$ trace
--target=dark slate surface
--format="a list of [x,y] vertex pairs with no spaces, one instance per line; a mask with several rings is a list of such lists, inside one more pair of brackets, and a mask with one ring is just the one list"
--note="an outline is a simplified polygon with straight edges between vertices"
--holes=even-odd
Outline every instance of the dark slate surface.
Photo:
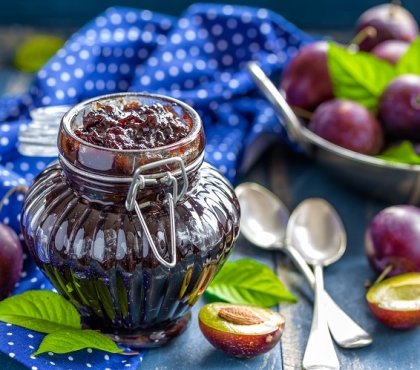
[[[263,355],[253,359],[238,359],[230,357],[212,347],[200,332],[197,319],[199,309],[206,301],[202,298],[199,303],[193,309],[192,319],[189,327],[186,332],[167,346],[162,348],[148,351],[145,356],[141,369],[167,370],[174,369],[190,370],[203,369],[230,369],[234,370],[251,369],[272,369],[280,370],[282,366],[281,345],[277,346],[269,352]],[[253,258],[275,269],[275,255],[271,252],[260,251],[240,237],[231,260],[241,258]]]
[[[283,199],[290,209],[307,197],[323,197],[333,204],[342,218],[347,231],[348,243],[346,252],[342,259],[325,270],[325,286],[337,303],[373,336],[374,342],[371,346],[361,349],[345,350],[336,347],[342,369],[351,370],[367,369],[372,370],[400,370],[420,368],[420,340],[419,329],[408,331],[394,331],[379,324],[371,315],[364,298],[366,281],[375,278],[364,255],[363,244],[364,233],[368,223],[379,210],[386,207],[386,203],[368,198],[343,184],[318,167],[313,161],[282,150],[281,145],[274,145],[242,181],[254,181],[266,186]],[[299,298],[299,304],[281,306],[281,312],[286,316],[287,322],[281,344],[266,355],[252,360],[236,360],[212,349],[200,333],[196,323],[197,307],[193,310],[193,323],[184,335],[165,348],[148,352],[145,357],[142,368],[158,370],[169,369],[285,369],[300,369],[304,351],[311,324],[312,312],[311,294],[305,282],[283,255],[258,250],[240,237],[233,257],[254,257],[270,266],[277,261],[277,270],[282,279]]]

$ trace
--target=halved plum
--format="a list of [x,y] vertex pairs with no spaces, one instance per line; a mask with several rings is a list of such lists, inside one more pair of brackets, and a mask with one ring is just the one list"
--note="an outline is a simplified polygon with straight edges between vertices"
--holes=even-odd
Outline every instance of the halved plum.
[[395,329],[410,329],[420,325],[420,273],[408,273],[386,279],[372,286],[368,291],[366,297],[369,306],[373,314],[379,321],[388,326]]
[[269,309],[253,306],[224,303],[217,302],[208,304],[202,307],[199,313],[199,325],[202,332],[208,341],[215,347],[232,356],[243,358],[251,358],[266,352],[273,348],[279,341],[284,330],[285,320],[282,315]]

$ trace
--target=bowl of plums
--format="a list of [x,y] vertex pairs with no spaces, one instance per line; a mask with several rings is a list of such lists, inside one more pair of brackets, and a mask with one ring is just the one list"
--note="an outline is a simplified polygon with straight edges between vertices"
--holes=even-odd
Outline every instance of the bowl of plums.
[[259,88],[276,110],[291,140],[297,143],[308,154],[314,157],[333,174],[342,178],[345,182],[387,202],[398,203],[420,204],[420,37],[415,19],[405,8],[395,3],[379,5],[365,11],[357,20],[355,36],[347,45],[329,40],[319,40],[303,46],[287,64],[278,85],[273,84],[256,62],[249,62],[248,70]]

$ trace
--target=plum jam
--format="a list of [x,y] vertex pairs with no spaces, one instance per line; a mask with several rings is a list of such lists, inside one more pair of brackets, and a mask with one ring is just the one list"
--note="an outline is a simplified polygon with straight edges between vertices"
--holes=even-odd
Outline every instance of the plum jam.
[[[61,295],[73,303],[80,313],[85,326],[108,334],[116,341],[135,348],[160,346],[179,334],[186,328],[192,306],[203,293],[232,250],[239,231],[239,204],[232,188],[218,171],[203,161],[205,141],[200,118],[192,108],[177,100],[161,96],[132,93],[110,95],[89,100],[70,109],[62,119],[58,141],[59,161],[42,172],[37,178],[26,196],[21,220],[24,237],[30,253],[39,267],[50,280]],[[126,131],[116,139],[106,130],[119,127]],[[137,135],[150,119],[155,127],[144,135]],[[171,129],[163,133],[162,123]],[[163,137],[154,140],[161,130]],[[137,118],[124,120],[132,114]],[[94,131],[95,141],[89,138]],[[143,146],[132,149],[130,145]]]
[[139,102],[133,101],[129,103],[121,103],[118,105],[105,105],[98,103],[93,106],[94,109],[86,114],[83,118],[83,126],[75,131],[75,135],[85,141],[103,147],[118,149],[141,149],[154,148],[174,143],[187,136],[190,128],[183,121],[169,104],[163,105],[158,103],[151,105],[141,105]]

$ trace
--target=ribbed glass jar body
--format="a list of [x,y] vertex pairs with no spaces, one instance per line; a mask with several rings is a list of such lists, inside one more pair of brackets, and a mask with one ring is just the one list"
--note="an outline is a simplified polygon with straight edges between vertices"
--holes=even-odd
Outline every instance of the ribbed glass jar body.
[[[72,125],[93,101],[88,101],[68,112],[63,119],[59,137],[60,162],[48,168],[37,178],[26,197],[21,221],[23,233],[31,256],[60,293],[77,307],[86,325],[110,334],[114,339],[132,347],[159,346],[182,332],[188,321],[190,308],[202,294],[231,251],[239,232],[239,204],[231,187],[219,172],[202,161],[204,138],[200,121],[192,109],[184,105],[180,107],[192,131],[184,142],[150,151],[123,151],[95,147],[82,142],[71,133]],[[175,260],[174,268],[161,264],[151,246],[137,212],[127,209],[126,200],[135,170],[140,166],[173,157],[181,158],[186,168],[186,177],[182,177],[178,168],[171,162],[145,171],[146,177],[157,178],[164,173],[171,172],[178,183],[178,189],[184,188],[184,192],[174,205],[173,217],[164,196],[174,188],[164,182],[151,183],[136,193],[136,199],[159,256],[166,261]],[[171,217],[175,218],[175,256],[171,256]],[[129,98],[144,101],[144,94],[132,94]],[[160,96],[146,96],[147,101],[162,100]],[[175,105],[180,102],[163,98]],[[116,96],[108,96],[111,102]]]

